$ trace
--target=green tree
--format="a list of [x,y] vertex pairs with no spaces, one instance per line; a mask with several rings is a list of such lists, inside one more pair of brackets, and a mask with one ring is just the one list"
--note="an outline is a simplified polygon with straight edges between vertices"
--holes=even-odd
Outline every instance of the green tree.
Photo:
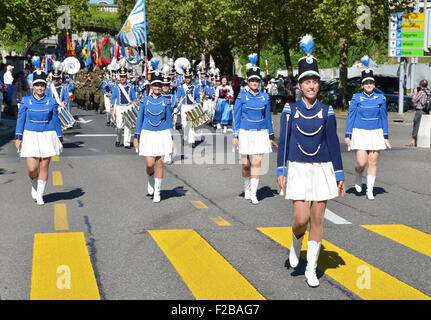
[[15,42],[25,41],[27,44],[35,42],[48,36],[65,32],[56,25],[61,14],[56,13],[59,6],[65,5],[70,8],[70,21],[72,30],[78,30],[83,21],[88,17],[88,4],[86,0],[41,0],[37,1],[27,0],[11,0],[7,1],[2,1],[0,5],[0,46],[5,47],[14,47]]
[[[390,0],[386,1],[374,0],[347,0],[343,1],[342,6],[338,0],[323,0],[313,11],[315,18],[314,23],[320,27],[315,29],[320,43],[329,49],[338,46],[339,54],[340,83],[339,88],[340,96],[338,100],[337,106],[343,108],[347,105],[345,98],[345,94],[347,86],[348,54],[350,46],[365,47],[368,40],[370,39],[375,42],[387,41],[388,25],[388,20],[390,12],[401,12],[409,8],[412,3],[412,0]],[[365,5],[369,10],[369,15],[364,11],[358,8]],[[368,26],[366,21],[362,20],[363,16],[367,19],[371,19]],[[368,52],[363,52],[364,56]]]

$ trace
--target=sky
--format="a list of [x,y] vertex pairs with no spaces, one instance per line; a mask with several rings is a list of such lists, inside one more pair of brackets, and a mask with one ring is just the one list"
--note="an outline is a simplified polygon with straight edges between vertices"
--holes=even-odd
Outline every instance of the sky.
[[110,4],[113,4],[114,0],[90,0],[89,3],[94,3],[92,4],[96,3],[103,2]]

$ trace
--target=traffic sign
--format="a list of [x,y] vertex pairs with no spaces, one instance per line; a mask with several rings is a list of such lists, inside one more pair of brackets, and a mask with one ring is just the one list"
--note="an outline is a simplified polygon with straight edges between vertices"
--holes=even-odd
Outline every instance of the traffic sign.
[[425,49],[425,26],[426,14],[411,14],[395,13],[390,15],[389,20],[389,48],[388,52],[390,57],[401,57],[424,56],[425,54],[424,47]]

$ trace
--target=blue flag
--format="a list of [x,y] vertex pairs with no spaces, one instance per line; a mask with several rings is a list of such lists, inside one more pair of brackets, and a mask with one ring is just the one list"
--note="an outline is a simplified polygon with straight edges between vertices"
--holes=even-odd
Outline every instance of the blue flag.
[[136,48],[140,47],[143,43],[147,43],[147,34],[146,34],[148,27],[145,11],[145,0],[138,0],[135,5],[133,9],[122,28],[115,38],[123,48],[127,46]]
[[88,70],[90,70],[92,66],[91,48],[91,41],[89,37],[87,40],[87,51],[86,68]]

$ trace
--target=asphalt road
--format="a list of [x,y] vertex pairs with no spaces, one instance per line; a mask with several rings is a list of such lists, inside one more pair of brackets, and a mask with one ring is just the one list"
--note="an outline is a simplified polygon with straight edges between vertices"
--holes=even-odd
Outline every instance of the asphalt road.
[[[406,147],[410,139],[411,122],[390,123],[390,139],[394,149],[382,152],[375,187],[376,201],[367,201],[364,193],[358,196],[354,190],[354,154],[341,144],[348,196],[329,201],[324,230],[324,247],[320,253],[319,268],[320,288],[308,288],[304,278],[306,243],[303,248],[303,258],[297,270],[290,269],[288,261],[288,244],[293,214],[291,201],[279,196],[276,186],[276,150],[265,158],[258,193],[260,204],[255,206],[243,199],[241,165],[237,154],[232,151],[231,134],[224,135],[207,126],[201,130],[205,140],[193,151],[187,147],[174,157],[174,164],[166,165],[161,195],[162,201],[156,205],[146,193],[145,160],[132,149],[114,147],[114,129],[105,125],[105,115],[73,108],[74,117],[80,121],[78,127],[65,132],[64,149],[58,161],[50,163],[51,173],[45,193],[45,206],[37,207],[31,199],[25,161],[19,159],[12,141],[4,139],[0,149],[0,299],[78,299],[84,297],[99,299],[192,300],[197,299],[340,300],[363,299],[418,299],[431,297],[431,274],[430,265],[431,231],[430,202],[431,150]],[[58,268],[63,259],[76,263],[70,270],[71,287],[59,287],[58,280],[63,274]],[[77,241],[60,245],[66,235],[83,233],[85,243]],[[339,136],[342,143],[346,116],[337,115]],[[279,115],[273,117],[275,131],[277,136]],[[180,132],[176,131],[175,142],[180,147]],[[39,236],[47,236],[46,242],[39,242]]]

